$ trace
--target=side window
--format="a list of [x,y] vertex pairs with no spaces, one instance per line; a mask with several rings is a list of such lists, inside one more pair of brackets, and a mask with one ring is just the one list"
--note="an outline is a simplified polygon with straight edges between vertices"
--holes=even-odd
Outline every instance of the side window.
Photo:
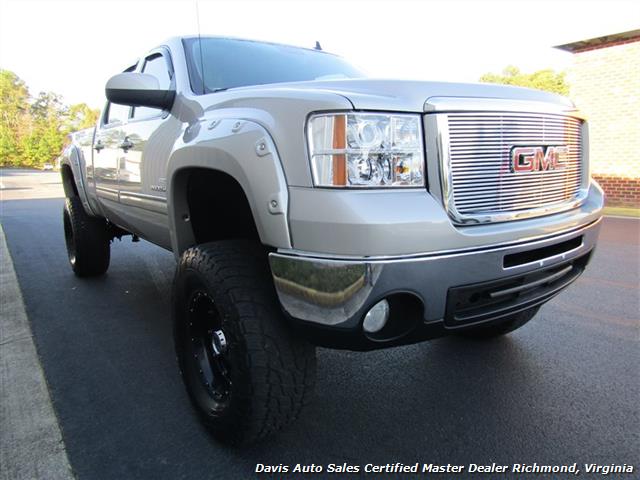
[[[167,63],[164,57],[160,54],[156,54],[146,58],[142,72],[153,75],[157,78],[161,89],[169,89],[171,84],[171,79]],[[138,119],[153,117],[160,115],[163,110],[159,109],[146,107],[135,107],[133,118]]]
[[[123,105],[113,104],[109,102],[106,108],[106,112],[103,118],[103,124],[105,125],[112,124],[116,122],[121,123],[125,122],[129,118],[130,107]],[[132,72],[136,69],[136,65],[134,64],[123,71],[123,73]]]
[[129,111],[130,107],[128,106],[109,103],[108,108],[107,115],[105,120],[105,124],[112,124],[116,122],[124,123],[127,119],[129,115]]

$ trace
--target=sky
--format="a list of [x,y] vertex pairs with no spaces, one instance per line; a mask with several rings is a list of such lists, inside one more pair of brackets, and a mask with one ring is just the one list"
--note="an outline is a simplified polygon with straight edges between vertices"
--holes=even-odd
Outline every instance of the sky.
[[0,68],[11,70],[26,82],[33,96],[43,90],[61,94],[66,104],[86,102],[95,109],[104,105],[104,85],[110,76],[121,71],[134,60],[170,36],[198,33],[197,10],[202,34],[224,35],[312,47],[319,40],[324,50],[339,54],[375,77],[454,81],[477,81],[484,72],[500,72],[506,65],[515,65],[527,72],[545,68],[564,70],[571,65],[571,54],[554,49],[554,45],[640,28],[640,0],[538,0],[464,1],[400,0],[248,1],[187,0],[179,1],[145,0],[80,0],[72,1],[0,0]]

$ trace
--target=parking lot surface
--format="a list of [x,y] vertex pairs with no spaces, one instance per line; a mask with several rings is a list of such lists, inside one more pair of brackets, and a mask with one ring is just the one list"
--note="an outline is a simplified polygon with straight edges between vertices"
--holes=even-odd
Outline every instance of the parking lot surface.
[[508,337],[482,342],[452,337],[395,349],[364,353],[318,349],[318,373],[315,398],[300,420],[278,436],[248,449],[230,449],[217,444],[198,424],[180,380],[174,358],[169,307],[174,255],[143,241],[135,245],[128,239],[113,242],[110,271],[102,278],[83,280],[74,277],[68,264],[62,235],[62,198],[34,198],[29,194],[9,196],[2,192],[1,218],[39,355],[72,468],[79,479],[124,478],[235,478],[253,474],[256,464],[411,463],[467,464],[471,463],[606,464],[637,464],[640,450],[640,298],[640,220],[605,217],[598,249],[587,272],[571,287],[544,307],[533,321]]

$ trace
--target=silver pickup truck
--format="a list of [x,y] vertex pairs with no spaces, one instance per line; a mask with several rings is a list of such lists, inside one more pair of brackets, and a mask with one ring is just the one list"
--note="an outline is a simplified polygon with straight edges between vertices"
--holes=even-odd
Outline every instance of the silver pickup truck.
[[452,334],[484,339],[514,331],[532,318],[540,306],[574,281],[586,267],[597,241],[604,193],[589,175],[587,123],[567,99],[545,92],[505,86],[369,79],[340,57],[322,51],[238,39],[196,36],[169,39],[106,83],[107,103],[95,128],[75,133],[64,154],[61,171],[66,197],[63,219],[69,262],[78,277],[104,275],[110,263],[110,241],[130,234],[172,251],[177,261],[172,301],[176,354],[185,386],[203,422],[225,443],[242,444],[262,438],[294,420],[313,393],[316,345],[355,350],[386,348]]

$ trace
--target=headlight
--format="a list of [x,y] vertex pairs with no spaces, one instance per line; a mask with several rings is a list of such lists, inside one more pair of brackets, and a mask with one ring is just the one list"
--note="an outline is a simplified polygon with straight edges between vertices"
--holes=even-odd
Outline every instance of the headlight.
[[308,126],[308,137],[310,158],[313,175],[314,185],[326,187],[424,187],[424,157],[422,143],[422,129],[419,115],[356,113],[347,114],[325,114],[315,115],[310,118]]

